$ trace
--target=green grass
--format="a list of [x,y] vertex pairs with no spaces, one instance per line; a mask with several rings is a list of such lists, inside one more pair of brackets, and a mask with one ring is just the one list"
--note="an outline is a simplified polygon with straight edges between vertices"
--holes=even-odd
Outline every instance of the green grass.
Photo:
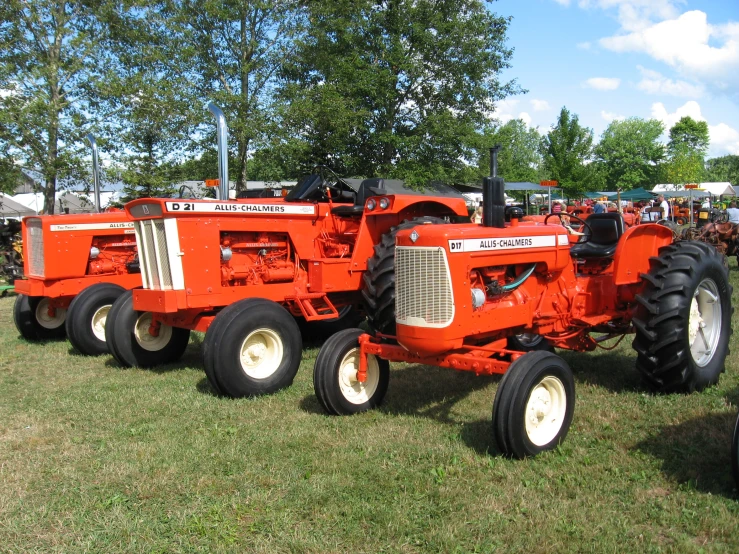
[[[200,367],[200,336],[195,338],[182,362],[154,371],[119,368],[110,357],[86,358],[73,354],[67,341],[33,345],[19,339],[12,322],[13,298],[0,299],[0,552],[339,552],[739,552],[739,504],[730,471],[730,441],[739,401],[739,364],[734,353],[718,386],[697,395],[654,396],[647,392],[634,368],[634,355],[627,340],[615,351],[586,354],[562,353],[576,374],[577,402],[574,424],[560,449],[523,462],[500,458],[490,428],[492,401],[499,379],[419,366],[394,366],[388,395],[382,409],[351,418],[327,417],[322,411],[312,391],[312,368],[318,348],[308,348],[294,386],[270,397],[236,401],[213,396]],[[739,288],[739,271],[731,260],[735,305]],[[736,334],[731,347],[739,352]]]

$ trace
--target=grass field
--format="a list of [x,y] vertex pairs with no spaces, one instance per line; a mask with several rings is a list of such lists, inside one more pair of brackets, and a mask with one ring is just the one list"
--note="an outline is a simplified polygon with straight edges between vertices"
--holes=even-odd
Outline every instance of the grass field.
[[[388,395],[381,410],[349,418],[327,417],[312,392],[312,368],[318,348],[307,348],[294,386],[270,397],[233,401],[212,394],[201,368],[198,335],[180,363],[155,370],[122,369],[110,357],[86,358],[73,354],[67,341],[33,345],[20,340],[12,322],[13,298],[0,299],[0,552],[371,552],[739,552],[739,502],[730,471],[730,440],[739,402],[739,355],[731,354],[719,386],[695,395],[653,396],[641,385],[628,339],[616,351],[587,354],[562,353],[577,376],[577,405],[570,435],[558,450],[521,462],[500,457],[490,431],[492,401],[499,379],[419,366],[394,366]],[[739,311],[734,317],[733,352],[739,352]],[[731,260],[735,306],[739,290],[739,270]]]

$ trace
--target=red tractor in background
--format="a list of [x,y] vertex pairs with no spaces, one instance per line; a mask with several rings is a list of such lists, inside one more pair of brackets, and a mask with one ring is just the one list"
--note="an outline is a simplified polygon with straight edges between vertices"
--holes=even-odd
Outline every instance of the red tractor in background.
[[606,340],[635,334],[636,366],[649,386],[657,392],[692,392],[716,383],[723,370],[731,333],[732,292],[724,257],[706,243],[674,240],[672,230],[657,224],[636,225],[627,229],[620,213],[593,214],[579,224],[581,232],[575,233],[552,213],[542,223],[504,222],[503,184],[501,179],[485,178],[483,225],[418,225],[398,231],[394,251],[396,332],[367,334],[358,329],[343,330],[330,338],[322,347],[315,363],[314,388],[319,401],[330,414],[349,415],[379,406],[388,388],[390,360],[438,366],[484,374],[502,374],[493,406],[493,427],[497,445],[504,454],[524,458],[555,447],[566,435],[573,417],[575,398],[573,374],[565,361],[550,351],[520,353],[507,348],[507,338],[524,332],[540,335],[553,347],[589,352]]
[[[22,337],[32,341],[68,337],[73,346],[83,354],[96,355],[108,352],[104,338],[104,327],[108,311],[113,302],[124,290],[139,286],[141,282],[136,255],[136,246],[133,225],[122,211],[103,213],[25,217],[22,222],[25,279],[15,281],[15,289],[18,294],[14,308],[14,322]],[[87,135],[92,146],[94,184],[96,211],[100,211],[99,178],[97,148],[94,137]]]
[[[439,185],[433,194],[420,194],[397,181],[366,179],[356,190],[324,168],[321,173],[308,176],[283,199],[256,203],[250,199],[212,202],[203,200],[183,201],[141,199],[128,203],[124,209],[134,223],[144,286],[121,296],[111,309],[106,335],[110,350],[121,365],[146,367],[173,361],[182,354],[191,330],[206,332],[203,348],[205,370],[211,386],[222,394],[237,397],[270,393],[291,384],[302,356],[301,327],[316,334],[330,334],[336,330],[356,326],[363,317],[362,306],[367,306],[370,326],[382,332],[394,332],[393,251],[396,233],[424,222],[436,224],[469,219],[463,195]],[[222,188],[228,184],[226,137],[219,135],[219,180]]]

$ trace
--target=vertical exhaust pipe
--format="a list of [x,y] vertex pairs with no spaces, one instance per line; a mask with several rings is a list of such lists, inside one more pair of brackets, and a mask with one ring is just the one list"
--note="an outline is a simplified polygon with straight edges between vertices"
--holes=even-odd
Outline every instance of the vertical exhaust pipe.
[[86,137],[90,144],[92,149],[93,179],[94,203],[96,213],[101,213],[100,181],[99,174],[99,166],[98,151],[95,137],[92,133],[88,133]]
[[482,226],[490,227],[505,228],[505,211],[504,180],[497,177],[497,154],[501,147],[500,144],[490,148],[490,159],[491,176],[483,178],[483,203]]
[[218,106],[210,101],[208,108],[215,118],[217,127],[218,163],[218,173],[219,177],[218,198],[221,200],[229,200],[228,156],[228,131],[224,113]]

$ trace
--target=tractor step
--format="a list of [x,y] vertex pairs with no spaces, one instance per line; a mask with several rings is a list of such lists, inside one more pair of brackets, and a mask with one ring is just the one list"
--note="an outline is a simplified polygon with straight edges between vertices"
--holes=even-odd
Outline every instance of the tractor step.
[[293,303],[300,311],[306,321],[317,321],[338,318],[340,313],[326,295],[321,293],[307,293],[297,295],[290,297],[286,297],[286,300]]

